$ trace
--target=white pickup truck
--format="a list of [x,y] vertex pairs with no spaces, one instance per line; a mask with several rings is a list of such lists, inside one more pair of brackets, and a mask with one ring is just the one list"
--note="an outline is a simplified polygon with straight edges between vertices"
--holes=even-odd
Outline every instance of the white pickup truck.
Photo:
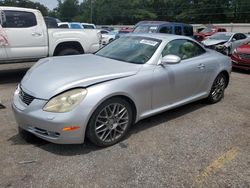
[[101,34],[98,30],[82,29],[47,29],[45,22],[42,15],[39,10],[22,8],[16,7],[8,7],[0,6],[0,63],[7,63],[20,62],[35,61],[41,58],[52,56],[71,55],[87,53],[92,53],[96,51],[100,48],[101,44]]

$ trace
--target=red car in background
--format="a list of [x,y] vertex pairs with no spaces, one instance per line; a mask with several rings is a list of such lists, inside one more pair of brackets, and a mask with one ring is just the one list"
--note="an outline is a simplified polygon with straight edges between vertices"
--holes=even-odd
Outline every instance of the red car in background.
[[129,27],[123,27],[125,28],[121,28],[119,31],[119,33],[120,33],[124,34],[133,32],[133,28]]
[[234,50],[232,56],[231,54],[232,63],[233,67],[234,67],[246,70],[250,70],[250,43],[243,45],[239,47]]
[[218,32],[226,32],[226,29],[225,28],[221,28],[214,26],[210,27],[208,27],[203,29],[196,33],[194,33],[194,38],[198,41],[202,41],[206,39],[208,37]]

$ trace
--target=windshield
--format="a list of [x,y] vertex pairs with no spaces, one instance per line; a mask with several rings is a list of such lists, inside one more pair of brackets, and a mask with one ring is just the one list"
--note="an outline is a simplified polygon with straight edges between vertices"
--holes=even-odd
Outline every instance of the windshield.
[[201,29],[201,33],[209,33],[213,31],[211,28],[206,28],[202,30]]
[[220,40],[226,40],[227,41],[231,38],[232,34],[230,33],[217,33],[209,37],[209,39]]
[[153,55],[160,44],[162,40],[159,40],[151,38],[140,37],[134,36],[126,36],[128,37],[123,37],[114,41],[101,49],[95,54],[97,55],[112,59],[123,61],[131,63],[142,64],[146,63]]
[[137,26],[133,32],[136,33],[156,33],[158,28],[158,26],[154,25],[156,26],[148,25],[139,25],[138,28]]

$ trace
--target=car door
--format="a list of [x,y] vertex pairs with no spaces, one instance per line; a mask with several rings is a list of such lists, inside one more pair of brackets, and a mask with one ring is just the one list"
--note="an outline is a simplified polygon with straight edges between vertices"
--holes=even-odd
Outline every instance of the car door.
[[7,56],[5,46],[7,45],[6,36],[4,29],[2,28],[2,24],[4,20],[4,18],[5,18],[1,9],[0,10],[0,62],[7,59]]
[[7,60],[7,56],[6,49],[7,42],[6,39],[7,41],[5,34],[5,32],[1,25],[0,26],[0,64],[1,62],[1,61],[6,60]]
[[243,40],[240,34],[241,33],[235,33],[237,34],[234,34],[231,41],[232,41],[232,46],[231,44],[232,48],[231,50],[233,53],[233,50],[242,45],[243,43],[244,45],[244,38]]
[[[7,20],[3,23],[3,27],[6,33],[8,40],[8,46],[6,46],[6,51],[8,56],[10,60],[21,59],[31,59],[35,58],[36,59],[46,57],[48,52],[48,46],[46,26],[45,23],[40,21],[40,26],[37,21],[37,16],[32,12],[6,10],[5,10],[4,11]],[[41,14],[39,19],[43,19]]]
[[207,80],[205,72],[206,66],[206,56],[207,58],[206,50],[196,43],[190,40],[184,39],[186,40],[181,39],[171,41],[167,44],[162,52],[162,56],[169,55],[176,55],[182,58],[181,63],[175,64],[161,65],[157,66],[153,74],[154,82],[152,94],[152,105],[153,109],[164,107],[174,104],[181,103],[186,100],[191,100],[191,99],[205,94],[205,90],[206,84],[203,83]]

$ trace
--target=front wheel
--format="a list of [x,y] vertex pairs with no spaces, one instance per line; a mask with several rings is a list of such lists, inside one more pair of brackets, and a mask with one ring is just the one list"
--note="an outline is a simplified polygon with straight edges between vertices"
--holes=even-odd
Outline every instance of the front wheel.
[[87,136],[90,140],[90,141],[99,146],[104,147],[110,146],[115,144],[123,139],[132,123],[132,110],[130,104],[125,100],[121,98],[113,98],[106,101],[99,106],[93,114],[88,125],[87,130]]
[[226,83],[227,81],[225,75],[221,74],[219,74],[216,78],[213,84],[209,95],[207,99],[208,99],[209,103],[213,104],[219,102],[224,96],[224,91],[226,87]]

